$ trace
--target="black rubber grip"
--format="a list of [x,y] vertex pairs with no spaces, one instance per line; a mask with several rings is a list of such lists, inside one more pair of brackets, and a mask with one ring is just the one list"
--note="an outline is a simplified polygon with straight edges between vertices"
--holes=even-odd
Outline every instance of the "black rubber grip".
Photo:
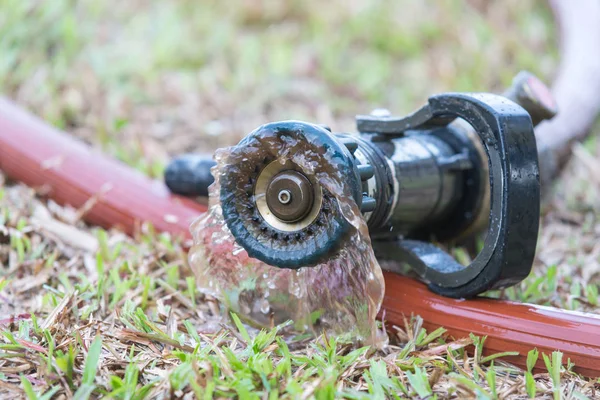
[[184,154],[173,159],[166,168],[164,176],[165,182],[170,191],[177,194],[190,197],[208,196],[208,188],[214,182],[214,178],[211,173],[211,168],[217,164],[210,156],[206,156],[195,154]]

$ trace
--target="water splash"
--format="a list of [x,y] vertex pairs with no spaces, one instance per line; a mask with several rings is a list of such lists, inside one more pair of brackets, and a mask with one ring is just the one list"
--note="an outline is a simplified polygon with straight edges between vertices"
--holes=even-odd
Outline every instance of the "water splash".
[[260,138],[260,145],[254,149],[276,157],[281,161],[291,160],[308,174],[315,176],[321,185],[334,195],[344,218],[351,224],[352,229],[336,256],[324,263],[295,270],[277,268],[250,257],[236,242],[224,221],[220,201],[220,179],[225,167],[234,163],[243,164],[247,159],[235,152],[233,147],[218,150],[215,156],[217,164],[212,171],[216,181],[210,188],[209,210],[191,225],[194,244],[189,254],[189,261],[196,276],[199,290],[220,300],[223,306],[239,315],[247,324],[257,327],[268,327],[292,320],[293,324],[287,328],[290,334],[302,333],[319,334],[325,332],[332,334],[347,334],[360,343],[381,346],[387,344],[387,335],[377,328],[376,317],[382,302],[384,291],[384,282],[382,272],[372,250],[368,229],[343,175],[334,163],[326,172],[315,172],[315,165],[327,163],[328,152],[314,151],[306,141],[285,139],[273,135]]

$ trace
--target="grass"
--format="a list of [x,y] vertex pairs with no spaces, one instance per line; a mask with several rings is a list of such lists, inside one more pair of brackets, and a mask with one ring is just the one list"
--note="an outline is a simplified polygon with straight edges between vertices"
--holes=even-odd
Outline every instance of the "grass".
[[[186,151],[208,151],[231,144],[263,122],[295,118],[327,124],[338,130],[353,130],[353,116],[383,105],[400,114],[412,111],[432,93],[443,91],[502,91],[519,69],[528,69],[550,82],[558,61],[552,19],[544,1],[467,2],[451,1],[303,1],[276,2],[252,0],[230,2],[177,0],[165,2],[55,1],[50,2],[0,0],[0,89],[3,94],[57,126],[154,177],[159,177],[169,156]],[[385,352],[353,347],[342,339],[323,336],[294,347],[285,343],[276,331],[248,332],[235,316],[221,316],[217,302],[198,293],[181,243],[146,226],[136,239],[79,222],[78,211],[38,199],[32,190],[2,181],[0,188],[0,331],[0,390],[2,397],[131,399],[179,397],[298,398],[512,398],[594,398],[598,383],[578,377],[561,354],[529,353],[527,370],[520,370],[503,361],[506,354],[484,356],[485,338],[444,338],[444,331],[425,332],[417,315],[398,328]],[[596,138],[583,143],[547,204],[534,272],[521,284],[490,296],[592,312],[597,311],[600,248],[597,242],[600,185],[590,181],[589,157],[599,154]],[[538,358],[544,361],[547,371],[531,370]],[[59,229],[49,230],[45,221],[58,222]]]

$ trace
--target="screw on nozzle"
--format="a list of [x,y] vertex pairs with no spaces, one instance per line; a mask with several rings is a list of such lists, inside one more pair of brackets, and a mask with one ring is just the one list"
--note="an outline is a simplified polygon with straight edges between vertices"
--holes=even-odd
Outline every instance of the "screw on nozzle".
[[530,115],[534,126],[545,120],[550,119],[555,116],[558,110],[556,102],[548,87],[538,78],[533,74],[527,71],[521,71],[513,80],[511,87],[506,90],[503,96],[515,102],[524,108]]
[[303,174],[294,170],[286,170],[276,175],[269,184],[266,191],[266,201],[270,211],[279,219],[286,222],[295,222],[301,220],[309,214],[312,208],[314,201],[313,187],[307,177]]
[[280,203],[284,204],[288,204],[291,200],[292,196],[290,191],[288,190],[281,190],[278,195],[278,199]]

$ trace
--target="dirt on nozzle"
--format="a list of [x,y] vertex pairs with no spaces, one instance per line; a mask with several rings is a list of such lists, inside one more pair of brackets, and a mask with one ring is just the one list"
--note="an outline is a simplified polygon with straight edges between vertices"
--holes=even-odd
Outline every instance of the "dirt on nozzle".
[[[376,318],[383,299],[384,283],[382,272],[373,252],[366,223],[352,195],[345,178],[334,166],[329,172],[315,175],[322,186],[334,194],[343,215],[353,228],[335,257],[324,263],[295,270],[274,267],[248,256],[247,252],[237,244],[224,219],[220,202],[220,177],[225,165],[243,161],[232,155],[234,147],[217,150],[215,157],[217,163],[212,172],[216,180],[210,188],[208,212],[198,218],[191,226],[194,244],[189,253],[189,262],[195,274],[199,290],[218,299],[226,310],[235,312],[246,324],[259,328],[267,328],[290,321],[294,321],[284,329],[285,336],[291,338],[299,334],[317,335],[324,333],[347,336],[359,343],[382,347],[387,344],[387,334],[378,328]],[[282,141],[261,139],[260,151],[291,160],[309,174],[314,170],[314,162],[323,162],[326,154],[317,154],[301,141]]]

